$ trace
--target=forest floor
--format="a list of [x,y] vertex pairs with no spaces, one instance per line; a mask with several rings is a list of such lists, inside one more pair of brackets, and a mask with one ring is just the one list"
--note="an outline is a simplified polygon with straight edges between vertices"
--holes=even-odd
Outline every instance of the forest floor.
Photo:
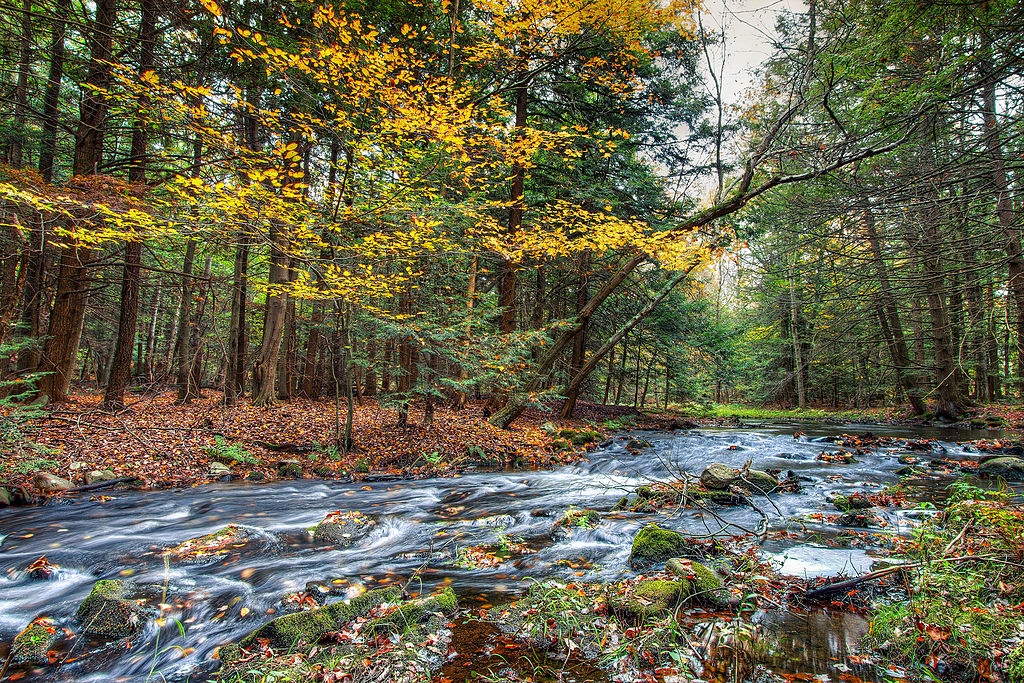
[[[335,446],[335,435],[345,428],[345,403],[337,407],[332,399],[314,401],[298,399],[268,407],[253,407],[247,400],[226,407],[219,391],[204,391],[202,398],[186,406],[174,404],[174,391],[132,397],[122,412],[101,411],[102,392],[79,390],[66,403],[37,411],[22,423],[8,413],[3,458],[0,462],[0,485],[31,494],[38,472],[48,472],[76,486],[90,484],[88,473],[103,472],[127,485],[150,487],[183,487],[225,477],[258,481],[304,476],[326,479],[445,476],[471,469],[532,469],[556,466],[577,460],[604,438],[603,432],[625,427],[676,428],[694,426],[673,416],[641,416],[631,408],[606,407],[580,402],[575,419],[563,420],[555,412],[530,409],[507,431],[488,425],[482,402],[471,402],[461,411],[437,405],[432,424],[424,425],[422,405],[412,407],[407,428],[399,428],[396,410],[368,397],[355,406],[353,422],[354,449],[344,453]],[[625,425],[615,421],[621,415],[632,415]]]
[[[4,458],[0,461],[0,486],[19,493],[26,502],[33,499],[39,471],[58,476],[71,486],[96,484],[96,473],[134,487],[183,487],[220,479],[271,480],[281,478],[359,479],[444,476],[475,469],[532,469],[553,467],[579,459],[609,434],[639,428],[669,430],[716,424],[736,424],[741,420],[763,420],[921,424],[904,407],[859,410],[796,409],[737,405],[673,406],[666,412],[639,412],[632,408],[579,402],[575,419],[561,420],[554,409],[530,409],[507,431],[488,425],[482,402],[472,402],[460,411],[437,405],[432,424],[423,424],[422,406],[413,406],[408,427],[399,428],[396,410],[368,397],[356,404],[353,420],[354,449],[344,453],[334,446],[336,435],[344,428],[345,408],[330,399],[314,401],[299,399],[269,407],[254,407],[247,401],[226,407],[220,392],[205,390],[202,398],[186,406],[174,405],[174,391],[132,397],[124,411],[113,413],[100,409],[101,392],[79,389],[69,402],[37,411],[34,417],[22,423],[8,412],[3,433]],[[1024,426],[1022,406],[992,405],[980,409],[960,426],[1015,428]]]

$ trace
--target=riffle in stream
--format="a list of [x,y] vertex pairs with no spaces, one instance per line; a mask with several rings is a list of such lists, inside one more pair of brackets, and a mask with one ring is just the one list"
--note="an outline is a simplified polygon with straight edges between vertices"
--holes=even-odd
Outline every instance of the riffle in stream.
[[[709,521],[689,511],[603,514],[599,526],[552,539],[552,523],[570,506],[606,511],[638,485],[677,476],[681,470],[697,475],[712,461],[740,467],[749,459],[755,468],[790,470],[804,481],[800,493],[771,495],[772,503],[760,505],[772,518],[772,528],[793,531],[785,539],[771,538],[761,549],[786,573],[808,577],[865,572],[875,560],[870,549],[834,547],[814,540],[837,533],[837,527],[791,523],[810,513],[825,512],[831,495],[878,491],[896,481],[897,454],[884,449],[857,456],[857,463],[842,465],[815,460],[822,451],[835,449],[825,436],[866,431],[893,437],[941,439],[949,457],[970,459],[954,441],[999,437],[996,431],[963,432],[870,426],[800,427],[807,434],[794,438],[797,427],[790,425],[695,430],[675,433],[635,432],[591,453],[588,460],[553,471],[483,472],[442,479],[371,483],[300,480],[268,484],[218,483],[184,490],[111,493],[108,501],[82,495],[41,507],[0,510],[0,641],[7,643],[36,616],[48,616],[72,630],[75,610],[97,579],[130,577],[135,583],[167,587],[164,601],[175,606],[126,645],[72,640],[56,681],[204,680],[215,664],[215,648],[237,639],[264,623],[285,594],[303,590],[307,582],[343,578],[353,587],[403,583],[420,568],[413,590],[451,583],[465,607],[474,608],[522,592],[528,580],[612,581],[633,575],[627,562],[634,533],[653,520],[663,527],[706,534]],[[843,658],[857,648],[868,627],[865,618],[845,613],[766,611],[752,616],[775,647],[762,664],[777,672],[817,674],[823,680],[841,680]],[[159,550],[230,525],[247,526],[257,540],[207,565],[166,563]],[[314,542],[308,530],[335,510],[361,512],[378,520],[371,533],[351,547],[340,549]],[[536,551],[492,568],[461,569],[448,561],[460,547],[494,544],[503,536],[520,537]],[[455,644],[466,672],[487,665],[490,637],[477,626],[456,633]],[[23,570],[42,555],[62,568],[51,581],[32,580]],[[721,509],[724,518],[754,529],[761,518],[747,507]],[[904,513],[890,510],[885,533],[906,533],[913,523]],[[625,448],[628,438],[646,439],[654,445],[635,454]],[[602,672],[588,669],[577,672],[575,680],[602,680]],[[53,670],[25,679],[52,680]]]

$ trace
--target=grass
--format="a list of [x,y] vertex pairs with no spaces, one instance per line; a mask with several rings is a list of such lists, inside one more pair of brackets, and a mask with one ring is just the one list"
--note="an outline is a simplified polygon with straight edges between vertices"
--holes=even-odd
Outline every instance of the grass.
[[[989,492],[960,483],[953,485],[944,513],[922,528],[900,552],[908,561],[924,563],[906,577],[907,598],[881,607],[872,620],[869,642],[893,661],[912,667],[923,679],[938,677],[948,680],[976,680],[988,677],[1002,663],[992,654],[1004,651],[1008,640],[1016,635],[1024,614],[1024,573],[1018,560],[1024,556],[1024,512],[1012,504],[1009,492]],[[971,561],[949,561],[970,556]],[[1015,664],[1007,660],[1006,669]]]
[[795,420],[840,420],[844,421],[901,419],[907,416],[905,411],[900,407],[892,407],[865,409],[860,409],[786,408],[740,404],[736,403],[723,404],[707,403],[669,404],[669,411],[686,416],[705,419],[720,418],[734,418],[750,420],[770,420],[774,419]]

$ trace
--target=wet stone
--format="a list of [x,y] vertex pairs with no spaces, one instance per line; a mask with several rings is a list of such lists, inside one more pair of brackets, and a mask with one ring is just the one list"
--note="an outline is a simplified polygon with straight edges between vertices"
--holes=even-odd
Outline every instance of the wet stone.
[[49,660],[48,652],[53,646],[61,634],[52,619],[46,618],[37,618],[15,637],[10,650],[10,662],[16,665],[27,664],[47,664]]
[[47,472],[38,472],[33,479],[33,483],[36,487],[45,492],[50,493],[67,490],[71,488],[71,482],[67,480]]
[[336,511],[331,513],[312,530],[314,540],[321,543],[327,543],[344,547],[354,543],[370,532],[375,524],[374,519],[357,511],[345,512]]
[[89,595],[79,606],[75,615],[75,620],[82,625],[84,632],[91,634],[114,638],[130,636],[144,627],[150,612],[127,597],[134,591],[133,585],[117,579],[96,581]]

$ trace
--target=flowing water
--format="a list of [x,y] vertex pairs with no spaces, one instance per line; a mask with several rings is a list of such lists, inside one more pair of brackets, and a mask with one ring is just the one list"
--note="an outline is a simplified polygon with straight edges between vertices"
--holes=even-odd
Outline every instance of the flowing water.
[[[860,456],[854,465],[831,464],[814,459],[824,450],[837,450],[825,437],[843,432],[941,439],[951,458],[970,458],[954,441],[1001,436],[998,432],[903,429],[872,426],[800,427],[807,434],[794,439],[795,426],[765,426],[669,433],[639,432],[629,435],[654,443],[636,455],[626,449],[624,436],[590,454],[589,460],[551,471],[469,473],[455,478],[369,483],[300,480],[266,484],[220,483],[182,490],[118,493],[103,501],[84,495],[41,507],[0,510],[0,641],[7,642],[35,616],[45,615],[72,629],[75,609],[97,579],[127,577],[141,584],[166,586],[162,601],[172,606],[162,627],[153,622],[129,644],[75,643],[58,673],[35,674],[38,680],[87,681],[204,680],[215,649],[260,626],[286,593],[302,590],[307,582],[339,578],[368,587],[404,580],[418,569],[424,589],[449,581],[470,608],[523,590],[527,579],[556,578],[602,582],[632,575],[627,564],[633,534],[647,522],[704,533],[716,525],[691,513],[608,513],[596,528],[575,530],[568,537],[551,538],[552,522],[570,506],[606,511],[635,486],[685,471],[698,474],[710,462],[788,470],[805,479],[801,493],[772,495],[774,505],[762,505],[772,518],[772,528],[798,531],[783,541],[771,539],[762,550],[788,573],[810,577],[867,571],[874,560],[871,549],[821,542],[840,530],[823,525],[793,525],[792,519],[829,509],[827,495],[878,490],[896,480],[896,453],[883,450]],[[839,681],[842,669],[834,666],[865,634],[866,621],[850,614],[764,612],[753,616],[783,654],[763,663],[781,672],[809,672]],[[256,540],[209,564],[165,564],[159,549],[223,528],[227,523],[250,527]],[[377,519],[373,532],[350,548],[337,549],[314,543],[307,530],[334,510],[363,512]],[[490,569],[461,569],[443,561],[459,547],[496,543],[500,534],[522,537],[536,552]],[[62,568],[51,581],[32,580],[22,571],[42,554]],[[760,517],[748,508],[727,508],[721,514],[741,527],[756,528]],[[889,533],[905,533],[915,513],[889,512]],[[482,648],[480,632],[462,636],[469,648]]]

